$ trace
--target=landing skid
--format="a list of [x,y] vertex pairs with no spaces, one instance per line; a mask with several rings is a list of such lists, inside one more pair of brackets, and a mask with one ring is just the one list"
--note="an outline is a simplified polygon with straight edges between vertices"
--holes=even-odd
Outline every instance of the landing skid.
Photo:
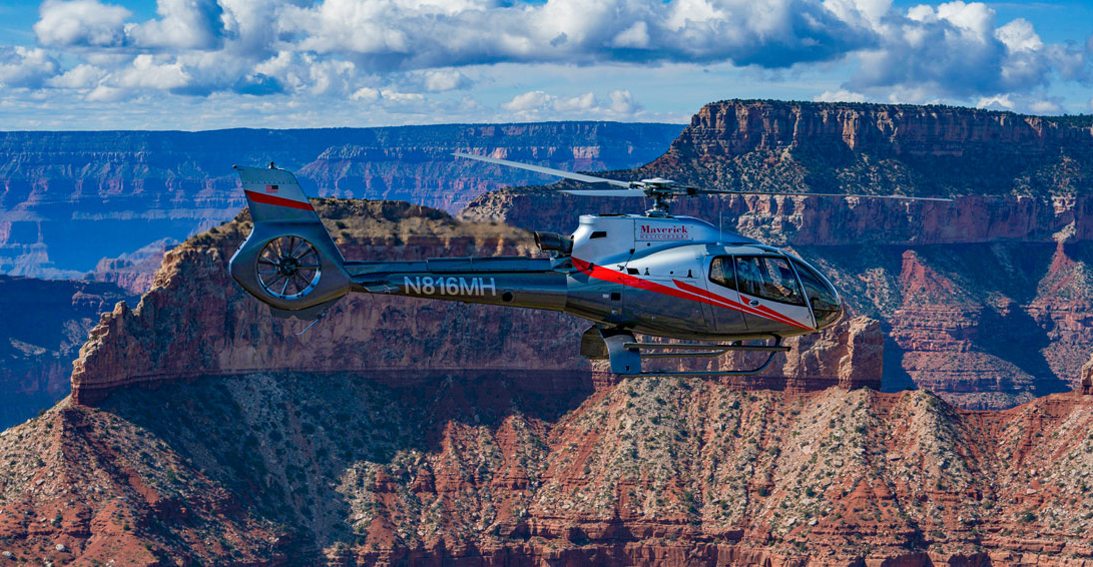
[[[781,344],[783,340],[781,336],[773,335],[774,343],[766,345],[743,345],[739,340],[726,344],[671,344],[638,342],[631,332],[606,329],[595,326],[586,331],[582,337],[581,354],[592,359],[609,359],[612,372],[624,376],[647,377],[705,377],[754,375],[763,371],[768,367],[777,353],[786,352],[791,349]],[[644,359],[688,358],[713,358],[732,352],[767,352],[769,357],[759,366],[751,369],[695,372],[641,372],[641,362]],[[642,354],[642,350],[656,351]]]

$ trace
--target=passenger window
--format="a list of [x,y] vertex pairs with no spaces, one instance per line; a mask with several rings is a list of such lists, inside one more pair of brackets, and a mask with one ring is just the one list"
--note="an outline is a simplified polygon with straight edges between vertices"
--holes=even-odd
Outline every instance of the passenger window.
[[721,286],[736,290],[736,280],[734,267],[731,256],[723,256],[721,257],[715,257],[711,262],[709,274],[709,280],[714,283]]
[[783,258],[767,256],[745,256],[736,258],[736,274],[739,285],[739,292],[776,301],[796,305],[805,305],[796,277],[789,263]]

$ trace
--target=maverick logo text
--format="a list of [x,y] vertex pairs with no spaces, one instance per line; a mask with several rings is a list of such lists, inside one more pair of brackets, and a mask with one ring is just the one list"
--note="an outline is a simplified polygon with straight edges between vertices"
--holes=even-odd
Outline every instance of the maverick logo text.
[[688,233],[686,225],[663,226],[644,224],[637,224],[635,239],[648,241],[653,240],[661,241],[666,240],[690,240],[692,236]]

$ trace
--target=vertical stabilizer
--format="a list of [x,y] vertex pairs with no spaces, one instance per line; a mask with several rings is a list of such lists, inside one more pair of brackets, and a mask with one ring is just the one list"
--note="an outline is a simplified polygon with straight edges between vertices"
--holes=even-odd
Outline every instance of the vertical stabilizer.
[[235,167],[240,176],[254,226],[250,235],[231,259],[230,268],[233,278],[249,292],[269,305],[275,315],[283,316],[288,314],[305,319],[319,317],[335,300],[349,292],[351,281],[344,268],[344,259],[292,172],[274,168]]
[[255,222],[286,221],[305,221],[321,222],[292,172],[280,169],[234,166],[239,174],[252,217]]

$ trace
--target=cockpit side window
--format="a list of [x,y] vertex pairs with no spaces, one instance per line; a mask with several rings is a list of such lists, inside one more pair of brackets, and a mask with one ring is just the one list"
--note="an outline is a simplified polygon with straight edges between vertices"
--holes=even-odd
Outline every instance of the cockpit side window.
[[737,289],[735,271],[732,257],[728,256],[720,256],[713,259],[710,266],[709,275],[709,280],[718,285],[735,290]]
[[805,305],[804,298],[800,291],[795,273],[785,258],[770,256],[741,256],[736,258],[736,274],[738,282],[738,291],[750,295],[793,305]]
[[827,283],[808,266],[794,259],[794,263],[809,298],[818,327],[824,327],[834,322],[840,317],[842,309],[833,291]]

